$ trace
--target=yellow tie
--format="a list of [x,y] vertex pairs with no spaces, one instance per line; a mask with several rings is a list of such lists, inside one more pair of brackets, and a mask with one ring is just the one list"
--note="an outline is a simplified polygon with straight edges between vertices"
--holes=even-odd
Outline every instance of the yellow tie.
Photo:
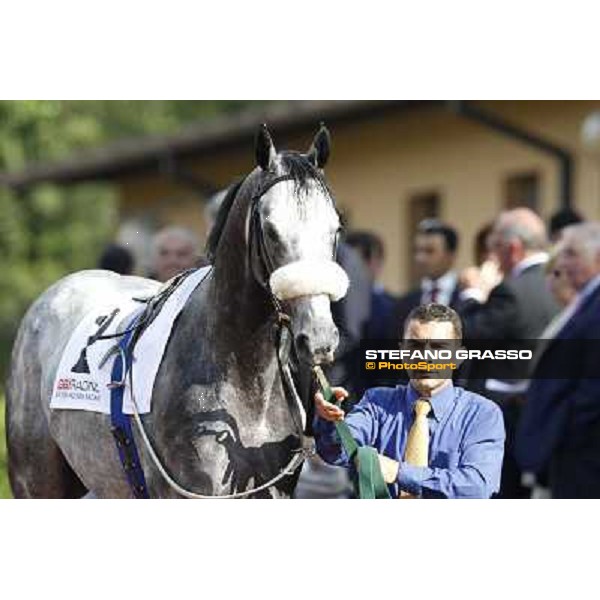
[[[415,413],[415,418],[409,432],[404,457],[404,461],[415,466],[428,466],[429,434],[429,429],[427,417],[431,410],[431,406],[429,400],[425,398],[421,398],[416,401],[414,409]],[[407,492],[401,491],[399,498],[413,498],[415,497]]]

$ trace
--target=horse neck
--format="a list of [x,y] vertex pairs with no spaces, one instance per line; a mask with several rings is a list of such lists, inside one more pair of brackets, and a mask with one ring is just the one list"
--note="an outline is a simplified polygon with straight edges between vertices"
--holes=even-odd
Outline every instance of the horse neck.
[[[245,221],[246,207],[242,207],[224,231],[206,287],[199,286],[190,299],[192,317],[190,323],[204,322],[205,338],[214,348],[214,360],[218,363],[232,364],[241,379],[253,383],[264,381],[265,388],[272,386],[276,353],[273,332],[274,314],[272,305],[265,290],[256,282],[250,270],[247,259],[247,246],[245,242]],[[210,314],[210,320],[202,319],[203,314]]]
[[220,245],[214,264],[210,290],[211,294],[210,301],[215,308],[215,325],[225,331],[235,331],[245,335],[256,335],[268,322],[272,322],[273,312],[273,307],[266,292],[254,278],[247,263],[247,245],[238,239],[230,241],[225,237]]

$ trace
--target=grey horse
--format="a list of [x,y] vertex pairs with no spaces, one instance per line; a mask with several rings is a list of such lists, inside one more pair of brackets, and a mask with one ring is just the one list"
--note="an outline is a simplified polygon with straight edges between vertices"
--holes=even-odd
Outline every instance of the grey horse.
[[[207,278],[195,289],[173,327],[152,391],[152,411],[140,417],[154,458],[136,428],[134,433],[150,497],[165,498],[182,497],[164,473],[181,488],[200,495],[223,496],[265,487],[252,497],[290,497],[297,480],[299,465],[290,473],[284,469],[303,442],[297,424],[301,407],[288,403],[276,354],[275,331],[278,316],[288,317],[295,350],[297,372],[307,373],[311,365],[331,362],[339,335],[331,317],[332,288],[348,286],[333,259],[340,221],[322,172],[331,146],[327,130],[322,127],[307,153],[289,151],[277,153],[266,126],[261,127],[256,139],[256,168],[228,192],[206,246],[213,267]],[[50,410],[49,401],[61,354],[79,320],[106,294],[118,293],[128,298],[156,294],[160,284],[150,280],[96,270],[74,273],[57,282],[36,300],[23,319],[14,345],[7,387],[6,417],[10,483],[17,498],[77,498],[89,491],[100,498],[133,498],[117,454],[108,415],[78,410]],[[283,473],[275,484],[264,485]]]

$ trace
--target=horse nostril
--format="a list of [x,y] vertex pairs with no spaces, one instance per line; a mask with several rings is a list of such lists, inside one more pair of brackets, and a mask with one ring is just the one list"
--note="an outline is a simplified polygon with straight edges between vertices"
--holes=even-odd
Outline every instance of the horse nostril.
[[308,335],[301,333],[296,338],[296,342],[298,350],[302,352],[310,353],[310,344]]

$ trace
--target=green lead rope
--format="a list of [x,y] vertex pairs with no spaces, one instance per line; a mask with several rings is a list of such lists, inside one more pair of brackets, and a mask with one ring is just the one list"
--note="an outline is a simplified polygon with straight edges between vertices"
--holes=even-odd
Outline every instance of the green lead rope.
[[[357,486],[360,499],[391,499],[390,495],[382,474],[377,451],[371,447],[358,445],[352,436],[350,431],[344,420],[335,421],[336,432],[348,457],[354,463],[357,473]],[[320,366],[315,366],[313,370],[319,386],[326,401],[338,405],[337,400]]]

